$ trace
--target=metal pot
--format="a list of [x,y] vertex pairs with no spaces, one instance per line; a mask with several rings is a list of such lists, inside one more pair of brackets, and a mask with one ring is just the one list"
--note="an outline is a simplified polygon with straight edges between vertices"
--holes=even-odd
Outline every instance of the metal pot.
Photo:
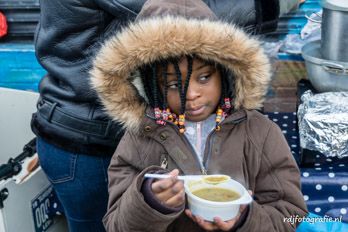
[[322,58],[320,51],[320,41],[315,41],[306,44],[302,49],[302,55],[305,60],[306,69],[308,78],[316,90],[320,92],[339,91],[348,91],[348,62],[340,62],[327,60]]
[[322,23],[322,28],[321,53],[323,58],[329,60],[348,62],[348,0],[322,0],[321,4],[323,8]]

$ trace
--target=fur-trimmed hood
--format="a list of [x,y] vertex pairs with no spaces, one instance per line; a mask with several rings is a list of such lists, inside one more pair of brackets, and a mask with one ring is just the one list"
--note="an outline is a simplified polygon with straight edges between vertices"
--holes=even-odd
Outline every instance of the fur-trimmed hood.
[[142,66],[161,60],[193,54],[198,57],[218,63],[231,70],[235,77],[235,98],[233,103],[236,109],[253,109],[261,107],[270,79],[270,64],[258,41],[235,26],[225,22],[216,20],[215,16],[203,2],[195,0],[190,1],[186,0],[149,0],[145,4],[136,21],[131,24],[106,42],[98,53],[91,71],[91,82],[93,87],[97,92],[105,107],[112,118],[120,122],[128,129],[137,130],[144,115],[147,104],[143,97],[142,84],[139,77],[134,77],[134,73]]

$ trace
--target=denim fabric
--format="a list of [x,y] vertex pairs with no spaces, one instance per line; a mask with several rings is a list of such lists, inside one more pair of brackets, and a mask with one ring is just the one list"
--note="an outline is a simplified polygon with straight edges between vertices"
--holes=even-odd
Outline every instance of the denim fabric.
[[108,199],[107,182],[107,170],[111,157],[94,156],[82,154],[71,153],[58,148],[46,142],[40,138],[37,139],[37,149],[41,166],[56,191],[58,198],[62,204],[67,218],[70,232],[105,232],[102,222],[102,218],[106,212]]

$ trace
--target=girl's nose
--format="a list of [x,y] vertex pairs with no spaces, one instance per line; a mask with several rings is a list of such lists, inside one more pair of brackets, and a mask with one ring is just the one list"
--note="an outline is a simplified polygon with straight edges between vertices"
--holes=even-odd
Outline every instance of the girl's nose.
[[200,96],[200,88],[196,85],[193,83],[189,83],[189,84],[186,95],[186,99],[189,100],[195,100],[196,98]]

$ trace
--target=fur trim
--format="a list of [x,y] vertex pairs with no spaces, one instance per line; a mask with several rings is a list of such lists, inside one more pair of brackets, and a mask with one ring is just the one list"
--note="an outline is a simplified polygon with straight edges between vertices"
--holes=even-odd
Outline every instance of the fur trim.
[[98,93],[104,105],[109,113],[114,119],[123,123],[125,127],[131,130],[137,130],[144,115],[146,104],[136,88],[132,83],[133,79],[132,75],[140,66],[164,59],[190,54],[195,54],[203,59],[215,61],[231,70],[236,75],[235,86],[236,98],[234,102],[236,108],[254,109],[261,107],[270,79],[270,66],[267,58],[257,40],[252,38],[231,24],[217,21],[186,19],[182,17],[167,16],[160,18],[152,18],[135,22],[106,42],[101,49],[94,62],[94,66],[90,73],[92,85]]

